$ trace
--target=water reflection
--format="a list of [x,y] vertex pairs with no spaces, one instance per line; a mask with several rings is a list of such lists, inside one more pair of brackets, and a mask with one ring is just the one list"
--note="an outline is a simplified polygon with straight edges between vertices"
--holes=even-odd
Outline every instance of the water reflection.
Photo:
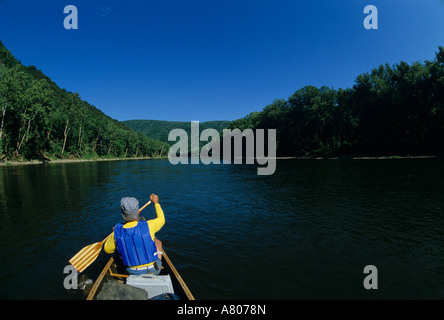
[[[63,269],[69,258],[84,246],[102,240],[110,233],[114,224],[120,222],[119,201],[122,196],[134,196],[143,204],[152,192],[159,194],[166,217],[166,225],[158,234],[172,259],[196,297],[206,299],[227,299],[422,298],[444,298],[441,282],[444,276],[442,250],[444,171],[441,159],[410,160],[278,160],[275,175],[258,177],[256,167],[249,165],[192,165],[172,166],[167,160],[96,162],[0,168],[0,243],[3,249],[0,297],[12,298],[77,299],[83,297],[81,293],[67,292],[63,287]],[[379,269],[381,290],[375,293],[362,289],[363,269],[366,264],[375,264]],[[107,259],[103,254],[86,272],[85,277],[94,278]],[[155,217],[154,207],[150,206],[142,213],[148,219]]]

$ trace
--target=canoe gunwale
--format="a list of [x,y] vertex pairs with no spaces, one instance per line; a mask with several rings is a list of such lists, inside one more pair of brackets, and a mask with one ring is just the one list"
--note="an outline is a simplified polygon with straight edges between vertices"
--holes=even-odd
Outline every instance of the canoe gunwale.
[[[114,273],[112,269],[113,265],[115,268],[115,262],[113,257],[111,257],[103,269],[94,283],[92,288],[87,297],[86,300],[93,300],[96,296],[97,291],[104,279],[107,275],[117,279],[123,279],[129,276],[125,274]],[[179,273],[170,260],[166,253],[164,251],[163,256],[163,260],[166,262],[167,266],[171,272],[169,273],[172,279],[173,279],[177,282],[184,294],[182,298],[188,300],[195,300],[195,299],[188,287]]]

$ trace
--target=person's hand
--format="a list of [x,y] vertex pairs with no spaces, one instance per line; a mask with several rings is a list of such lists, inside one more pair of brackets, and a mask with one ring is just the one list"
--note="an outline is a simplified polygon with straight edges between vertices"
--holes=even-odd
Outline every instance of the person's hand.
[[159,202],[159,197],[157,195],[153,194],[151,194],[150,197],[151,202],[155,204]]

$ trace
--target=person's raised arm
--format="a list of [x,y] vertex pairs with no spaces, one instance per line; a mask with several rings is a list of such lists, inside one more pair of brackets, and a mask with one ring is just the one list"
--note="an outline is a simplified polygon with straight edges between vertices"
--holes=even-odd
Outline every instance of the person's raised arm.
[[150,197],[151,202],[154,204],[156,212],[157,217],[154,219],[149,221],[150,231],[151,235],[155,233],[161,229],[165,223],[165,219],[163,211],[159,203],[159,198],[156,194],[151,194]]

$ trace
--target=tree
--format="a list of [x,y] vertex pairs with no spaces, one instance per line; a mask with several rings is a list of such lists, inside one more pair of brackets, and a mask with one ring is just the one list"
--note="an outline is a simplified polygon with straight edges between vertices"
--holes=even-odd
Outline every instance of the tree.
[[391,66],[387,64],[374,68],[369,72],[358,75],[352,88],[335,90],[325,86],[319,88],[312,86],[306,86],[298,90],[286,100],[278,100],[267,106],[262,111],[252,113],[231,123],[229,128],[252,129],[263,127],[277,129],[278,147],[277,153],[281,155],[329,155],[345,153],[374,154],[409,154],[442,153],[440,139],[444,134],[444,47],[439,47],[435,61],[417,62],[410,64],[403,62]]
[[[20,128],[19,137],[17,147],[17,153],[19,153],[21,146],[29,140],[31,126],[34,121],[35,129],[31,134],[37,136],[39,135],[38,127],[43,127],[45,113],[46,113],[51,95],[48,84],[45,80],[31,80],[28,88],[24,92],[22,96],[23,102],[22,117],[26,130],[23,127],[23,132],[20,140],[20,133],[22,128]],[[34,145],[34,150],[31,150],[30,153],[36,154],[37,145]]]

